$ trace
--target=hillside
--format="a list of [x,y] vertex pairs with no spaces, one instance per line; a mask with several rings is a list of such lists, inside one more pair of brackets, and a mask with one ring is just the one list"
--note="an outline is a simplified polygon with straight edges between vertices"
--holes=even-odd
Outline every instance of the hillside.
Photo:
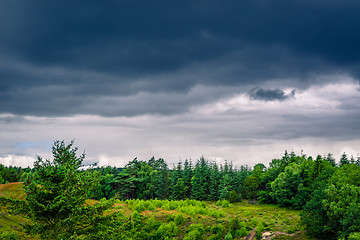
[[[0,239],[33,239],[26,236],[23,231],[23,227],[22,227],[27,220],[23,217],[16,214],[11,213],[7,208],[0,204]],[[13,182],[15,183],[0,184],[0,199],[5,198],[21,199],[21,200],[25,199],[25,193],[22,182]]]

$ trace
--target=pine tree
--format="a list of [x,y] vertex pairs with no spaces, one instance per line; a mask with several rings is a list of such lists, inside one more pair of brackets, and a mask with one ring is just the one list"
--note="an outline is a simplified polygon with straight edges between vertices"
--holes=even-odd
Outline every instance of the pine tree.
[[185,197],[187,198],[191,198],[192,188],[192,176],[193,178],[192,164],[191,160],[189,161],[186,159],[184,163],[184,167],[183,174],[182,178],[184,182],[184,185],[186,189]]
[[155,161],[155,168],[153,169],[157,170],[158,175],[155,181],[155,197],[159,199],[165,199],[169,198],[170,177],[168,167],[164,159],[160,158]]
[[331,153],[328,153],[325,159],[327,162],[331,163],[331,164],[334,168],[336,165],[335,159]]
[[205,159],[204,157],[201,157],[199,161],[197,162],[194,170],[194,174],[192,180],[192,198],[196,199],[197,200],[208,200],[210,195],[209,188],[209,178],[210,180],[209,173],[209,168],[208,163]]
[[210,184],[209,188],[210,194],[209,198],[214,201],[219,200],[220,197],[219,192],[219,188],[221,177],[221,173],[220,173],[217,165],[216,162],[214,162],[211,167],[210,172]]
[[220,195],[220,199],[228,199],[230,191],[232,190],[232,183],[233,179],[231,177],[229,173],[226,173],[223,177],[220,183],[219,191]]
[[350,164],[356,164],[355,157],[354,159],[353,155],[351,155],[350,160]]
[[351,163],[349,161],[347,155],[347,154],[344,152],[341,157],[340,160],[340,167]]
[[29,215],[32,221],[26,226],[27,232],[33,234],[40,234],[41,239],[70,239],[79,237],[81,238],[91,233],[94,237],[101,228],[102,222],[103,224],[107,217],[102,213],[111,206],[112,202],[106,201],[93,206],[85,205],[85,201],[89,195],[96,187],[98,183],[98,177],[97,172],[87,171],[79,171],[86,154],[76,156],[77,147],[73,148],[73,141],[67,145],[62,141],[55,141],[52,150],[54,160],[45,160],[40,157],[34,162],[34,168],[35,172],[25,181],[26,201],[29,211]]
[[[180,160],[175,168],[174,166],[174,168],[171,175],[171,191],[170,195],[171,199],[184,199],[185,197],[185,196],[186,191],[182,193],[184,196],[181,196],[180,197],[178,180],[181,178],[182,183],[184,186],[184,182],[182,178],[183,171],[182,170],[182,164]],[[185,186],[182,187],[185,188]]]

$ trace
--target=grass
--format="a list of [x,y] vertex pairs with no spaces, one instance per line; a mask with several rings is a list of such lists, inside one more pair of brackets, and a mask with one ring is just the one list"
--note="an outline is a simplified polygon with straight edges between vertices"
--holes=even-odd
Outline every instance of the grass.
[[[312,239],[307,236],[300,221],[299,211],[281,208],[275,205],[263,204],[251,204],[245,201],[238,203],[231,204],[227,201],[209,202],[202,202],[188,199],[183,201],[155,200],[133,200],[121,201],[119,200],[115,203],[111,212],[120,211],[124,219],[137,219],[138,226],[137,231],[141,234],[145,233],[157,235],[162,237],[166,234],[170,234],[170,239],[224,239],[225,235],[229,232],[230,228],[234,229],[234,234],[233,239],[241,239],[255,229],[258,236],[265,232],[271,232],[273,236],[272,239]],[[36,239],[34,238],[26,237],[21,226],[28,220],[20,216],[9,213],[6,208],[0,206],[0,239]],[[0,184],[0,197],[8,197],[24,199],[25,195],[22,183]],[[92,200],[87,200],[86,203],[93,205],[98,201]],[[132,239],[137,239],[135,234]],[[12,238],[12,235],[19,238]]]
[[25,193],[24,189],[23,184],[22,182],[15,182],[11,183],[5,184],[0,184],[0,197],[4,197],[18,199],[24,200],[25,198]]
[[[4,206],[0,206],[0,239],[33,239],[25,235],[22,227],[28,220],[21,216],[14,214],[10,213]],[[19,182],[13,182],[15,183],[0,184],[0,198],[9,198],[25,200],[25,193],[23,183]]]

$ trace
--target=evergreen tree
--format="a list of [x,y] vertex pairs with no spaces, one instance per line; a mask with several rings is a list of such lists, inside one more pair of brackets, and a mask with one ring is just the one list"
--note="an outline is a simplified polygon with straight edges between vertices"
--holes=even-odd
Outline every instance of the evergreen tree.
[[356,164],[355,157],[354,159],[353,155],[351,155],[350,159],[349,163],[350,161],[350,164]]
[[159,199],[165,199],[169,198],[170,177],[168,167],[164,159],[160,158],[155,161],[155,165],[154,169],[157,170],[157,176],[155,182],[155,197]]
[[194,170],[194,174],[192,180],[192,198],[196,199],[197,200],[208,200],[210,195],[209,188],[209,168],[208,163],[205,159],[204,157],[201,157],[199,161],[197,162]]
[[209,199],[215,201],[220,199],[219,188],[221,177],[221,173],[220,173],[217,165],[215,161],[211,166],[210,173],[210,183],[209,188],[210,194]]
[[[170,195],[171,199],[184,199],[185,197],[186,191],[182,192],[184,191],[181,190],[181,194],[179,193],[180,188],[179,190],[180,182],[178,185],[178,180],[181,178],[182,183],[180,183],[184,186],[182,187],[185,188],[184,182],[182,178],[183,173],[182,168],[182,163],[179,161],[176,167],[174,167],[174,168],[171,175],[171,193]],[[183,194],[183,196],[181,195],[182,194]]]
[[330,163],[334,168],[336,165],[335,159],[331,153],[328,153],[325,159],[326,161]]
[[186,188],[186,198],[191,198],[192,188],[192,179],[193,175],[192,166],[192,162],[186,159],[184,163],[184,167],[182,179],[183,179],[185,188]]
[[349,161],[346,153],[344,152],[341,157],[340,160],[340,167],[344,166],[345,165],[350,164],[350,161]]
[[128,199],[132,199],[136,197],[135,193],[136,189],[137,178],[129,173],[126,167],[125,169],[115,176],[115,177],[111,183],[111,184],[116,191],[120,199],[124,200]]
[[226,173],[223,177],[220,184],[219,191],[220,199],[228,199],[230,191],[232,190],[232,179],[230,175],[230,173]]
[[77,147],[73,148],[73,141],[67,145],[62,141],[55,141],[52,150],[54,160],[44,160],[39,156],[34,163],[34,167],[35,171],[25,183],[26,199],[29,211],[29,215],[32,221],[26,227],[28,233],[35,234],[40,234],[42,239],[68,239],[87,236],[90,233],[95,236],[100,229],[107,217],[103,215],[104,210],[108,209],[112,203],[110,202],[103,202],[94,206],[85,205],[85,201],[92,190],[94,190],[98,182],[98,176],[95,172],[78,170],[86,156],[83,153],[80,157],[76,156]]
[[175,200],[180,200],[184,199],[186,194],[187,188],[184,183],[183,179],[179,177],[176,183],[173,187],[173,189],[172,193],[171,198]]

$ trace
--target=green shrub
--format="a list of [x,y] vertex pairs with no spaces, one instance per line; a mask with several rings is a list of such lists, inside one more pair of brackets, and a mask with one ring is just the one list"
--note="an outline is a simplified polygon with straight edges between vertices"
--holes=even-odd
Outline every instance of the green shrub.
[[229,199],[230,203],[238,202],[240,198],[238,194],[234,191],[233,190],[229,192],[228,201]]
[[221,205],[224,209],[225,208],[232,206],[229,201],[224,199],[223,201],[222,199]]
[[166,203],[162,205],[162,208],[165,210],[170,211],[171,209],[170,208],[170,204],[168,203]]
[[242,227],[238,230],[236,232],[236,236],[240,237],[244,237],[248,235],[249,232],[247,230],[245,226]]
[[231,235],[235,236],[236,231],[241,228],[240,222],[238,217],[234,218],[234,219],[232,218],[230,219],[229,224],[229,231],[231,234]]
[[144,230],[148,232],[149,232],[153,231],[159,227],[160,223],[155,220],[154,217],[150,217],[146,222],[145,227],[144,225]]
[[20,238],[17,233],[13,232],[4,232],[0,235],[0,239],[12,240],[16,240],[20,239]]
[[169,206],[170,210],[173,210],[177,209],[179,205],[177,201],[170,201]]
[[155,205],[151,202],[150,202],[147,208],[150,212],[151,211],[155,210]]
[[176,224],[177,225],[181,225],[185,223],[185,220],[183,214],[180,213],[176,215],[174,220]]
[[350,234],[348,238],[350,240],[360,240],[360,232],[354,232]]
[[185,235],[184,240],[200,240],[204,239],[202,237],[205,232],[203,225],[201,223],[199,224],[192,224],[188,227],[186,237]]
[[199,224],[192,224],[188,227],[187,232],[189,232],[195,230],[199,231],[201,234],[204,234],[205,231],[203,226],[200,222]]
[[228,232],[225,237],[224,240],[232,240],[233,238],[232,234],[229,232]]
[[146,208],[143,201],[138,202],[134,207],[134,211],[135,210],[140,213],[141,212],[145,210]]
[[161,224],[157,230],[156,229],[155,235],[156,239],[164,239],[169,238],[173,236],[176,236],[178,232],[178,228],[175,224],[174,222],[171,222],[167,224],[165,223]]
[[221,223],[216,225],[215,225],[211,227],[211,232],[214,234],[218,235],[222,235],[224,231],[224,227]]
[[188,232],[183,239],[184,240],[202,240],[202,234],[197,230],[193,230],[189,232]]
[[258,223],[258,224],[255,231],[256,237],[257,239],[261,239],[262,233],[264,230],[264,225],[263,221],[260,220]]

